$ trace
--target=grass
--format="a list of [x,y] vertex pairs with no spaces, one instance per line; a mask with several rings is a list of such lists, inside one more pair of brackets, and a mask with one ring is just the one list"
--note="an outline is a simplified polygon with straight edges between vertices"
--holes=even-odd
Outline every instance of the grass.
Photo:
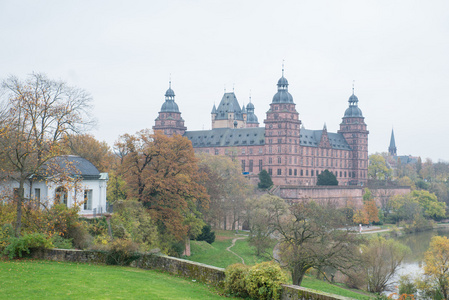
[[224,299],[214,289],[204,284],[181,278],[166,273],[149,270],[144,270],[128,267],[122,267],[71,263],[34,260],[16,260],[12,261],[0,261],[0,299],[126,299]]
[[373,299],[371,295],[341,287],[337,285],[326,282],[309,276],[305,276],[302,282],[301,286],[319,291],[325,292],[352,298],[365,300],[366,299]]

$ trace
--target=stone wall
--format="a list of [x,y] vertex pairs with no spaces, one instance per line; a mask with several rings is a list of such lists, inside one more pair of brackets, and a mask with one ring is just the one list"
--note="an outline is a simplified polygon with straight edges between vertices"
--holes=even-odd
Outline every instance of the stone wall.
[[[286,200],[287,202],[292,203],[299,201],[312,199],[316,201],[329,201],[338,203],[341,206],[345,206],[348,201],[361,205],[365,187],[357,186],[283,186],[279,186],[274,190],[274,194]],[[387,201],[391,197],[395,195],[401,195],[409,193],[412,190],[407,186],[400,186],[396,187],[368,187],[372,193],[374,199],[379,207],[382,207],[383,202]]]
[[[152,269],[165,271],[173,274],[189,278],[215,286],[219,287],[223,287],[225,278],[225,270],[221,268],[158,254],[144,254],[142,257],[131,263],[131,267],[146,269]],[[50,249],[40,249],[32,252],[31,257],[38,259],[43,259],[55,261],[65,261],[86,263],[99,264],[106,264],[107,253],[99,251],[82,250]],[[283,285],[283,290],[282,299],[301,300],[343,300],[352,298],[343,297],[293,285]]]

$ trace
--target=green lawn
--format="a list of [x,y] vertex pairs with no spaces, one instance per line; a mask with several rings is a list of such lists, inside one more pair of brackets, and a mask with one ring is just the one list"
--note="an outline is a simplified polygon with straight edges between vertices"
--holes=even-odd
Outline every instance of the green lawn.
[[0,261],[0,299],[223,299],[214,289],[204,284],[181,278],[165,273],[134,268],[61,262],[25,260],[15,260],[13,261]]
[[308,288],[328,293],[339,295],[356,299],[366,300],[368,299],[372,299],[372,296],[365,294],[361,291],[359,292],[340,287],[340,286],[326,282],[307,276],[305,276],[302,282],[302,286]]

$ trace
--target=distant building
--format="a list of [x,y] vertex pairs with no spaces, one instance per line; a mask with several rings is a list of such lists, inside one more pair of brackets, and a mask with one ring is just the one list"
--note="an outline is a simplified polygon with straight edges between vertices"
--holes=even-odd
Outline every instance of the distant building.
[[392,128],[391,138],[390,139],[390,144],[388,148],[388,154],[391,159],[389,159],[390,165],[394,168],[396,168],[398,163],[403,164],[401,165],[412,164],[416,164],[418,161],[418,157],[407,155],[398,156],[397,153],[397,149],[395,141],[394,132]]
[[225,93],[222,98],[217,108],[214,104],[211,112],[212,130],[187,131],[179,109],[174,100],[175,96],[170,84],[165,96],[165,101],[152,129],[162,131],[167,135],[179,134],[188,138],[192,143],[195,152],[203,152],[215,155],[229,155],[241,162],[242,172],[255,181],[259,172],[264,168],[270,174],[275,185],[316,185],[317,175],[327,169],[337,177],[340,185],[364,185],[367,181],[368,157],[368,132],[362,112],[358,106],[358,99],[353,92],[348,101],[349,105],[344,114],[338,133],[327,132],[326,123],[321,130],[306,129],[301,123],[292,95],[288,91],[288,82],[282,71],[282,76],[277,83],[277,93],[274,95],[264,121],[265,127],[260,127],[253,103],[249,102],[247,106],[240,106],[234,92]]

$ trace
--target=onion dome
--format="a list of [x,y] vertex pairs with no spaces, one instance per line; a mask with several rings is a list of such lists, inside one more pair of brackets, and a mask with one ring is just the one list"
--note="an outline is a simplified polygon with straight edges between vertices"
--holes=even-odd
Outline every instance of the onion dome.
[[288,91],[288,80],[284,77],[283,72],[285,70],[282,70],[282,76],[278,81],[277,85],[278,87],[278,91],[274,96],[272,102],[273,103],[293,103],[293,98],[289,92]]
[[254,113],[255,108],[253,104],[250,101],[246,107],[247,113],[247,124],[259,124],[257,116]]
[[166,91],[165,96],[165,101],[163,104],[161,108],[161,112],[173,112],[178,113],[180,112],[178,106],[174,101],[175,95],[174,91],[171,88],[171,80],[169,83],[169,89]]
[[344,116],[345,117],[363,117],[362,112],[358,106],[358,99],[353,93],[350,97],[348,101],[349,102],[349,106],[346,110]]

